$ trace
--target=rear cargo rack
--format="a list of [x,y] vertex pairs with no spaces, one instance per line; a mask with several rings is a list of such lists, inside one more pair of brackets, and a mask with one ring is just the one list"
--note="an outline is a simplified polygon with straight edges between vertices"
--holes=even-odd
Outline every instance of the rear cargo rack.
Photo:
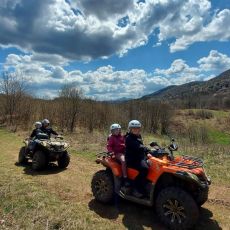
[[194,157],[186,155],[182,155],[182,157],[180,161],[178,162],[170,162],[169,165],[185,168],[192,169],[199,168],[203,167],[204,163],[202,159],[198,157]]

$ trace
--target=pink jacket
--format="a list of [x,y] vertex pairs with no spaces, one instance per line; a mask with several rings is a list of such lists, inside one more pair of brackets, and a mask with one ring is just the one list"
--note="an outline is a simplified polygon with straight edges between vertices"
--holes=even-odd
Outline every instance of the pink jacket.
[[124,155],[125,149],[125,137],[122,135],[111,135],[108,137],[107,144],[107,149],[109,152],[113,152],[115,155],[119,153],[123,153]]

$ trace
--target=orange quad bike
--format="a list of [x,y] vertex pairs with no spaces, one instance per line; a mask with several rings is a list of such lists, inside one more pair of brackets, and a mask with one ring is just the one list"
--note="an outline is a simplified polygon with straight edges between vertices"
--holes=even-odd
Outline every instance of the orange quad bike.
[[[148,157],[149,171],[147,177],[146,188],[145,188],[147,196],[143,198],[138,198],[132,195],[132,188],[122,187],[122,172],[120,163],[109,153],[99,153],[96,162],[103,165],[106,169],[96,172],[93,177],[91,184],[92,192],[96,200],[103,203],[111,203],[117,195],[123,198],[123,199],[147,206],[153,206],[161,222],[170,229],[188,229],[193,227],[197,222],[199,215],[199,207],[207,201],[208,197],[209,185],[212,183],[205,173],[203,161],[199,158],[185,155],[174,157],[173,155],[173,151],[177,150],[177,145],[174,143],[167,147],[168,151],[163,148],[149,152]],[[136,170],[131,168],[127,168],[128,178],[132,182],[138,174]]]

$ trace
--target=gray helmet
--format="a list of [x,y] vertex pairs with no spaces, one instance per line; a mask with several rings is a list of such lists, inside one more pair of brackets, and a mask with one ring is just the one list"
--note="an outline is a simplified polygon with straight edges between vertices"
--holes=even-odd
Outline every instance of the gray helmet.
[[141,128],[141,123],[137,120],[131,120],[128,125],[128,127],[129,129],[134,128]]
[[121,126],[119,124],[115,123],[116,124],[112,124],[110,127],[110,131],[111,131],[115,129],[121,129]]
[[41,128],[42,124],[40,121],[36,121],[34,125],[35,125],[36,128]]
[[49,125],[50,123],[48,119],[44,119],[42,122],[43,125]]

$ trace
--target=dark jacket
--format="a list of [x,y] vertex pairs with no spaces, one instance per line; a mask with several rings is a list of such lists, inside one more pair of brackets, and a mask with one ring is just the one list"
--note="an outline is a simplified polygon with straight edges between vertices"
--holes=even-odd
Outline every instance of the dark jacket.
[[131,165],[130,166],[139,164],[141,161],[146,159],[146,155],[147,149],[143,144],[143,141],[141,136],[137,136],[131,133],[130,133],[126,135],[126,139],[125,143],[126,147],[125,156],[127,164],[127,165]]
[[42,130],[39,128],[37,128],[33,130],[30,136],[31,139],[36,138],[36,136],[40,133],[42,133]]
[[45,133],[50,137],[52,135],[50,134],[57,135],[59,134],[50,127],[45,128],[45,127],[42,126],[41,131]]

